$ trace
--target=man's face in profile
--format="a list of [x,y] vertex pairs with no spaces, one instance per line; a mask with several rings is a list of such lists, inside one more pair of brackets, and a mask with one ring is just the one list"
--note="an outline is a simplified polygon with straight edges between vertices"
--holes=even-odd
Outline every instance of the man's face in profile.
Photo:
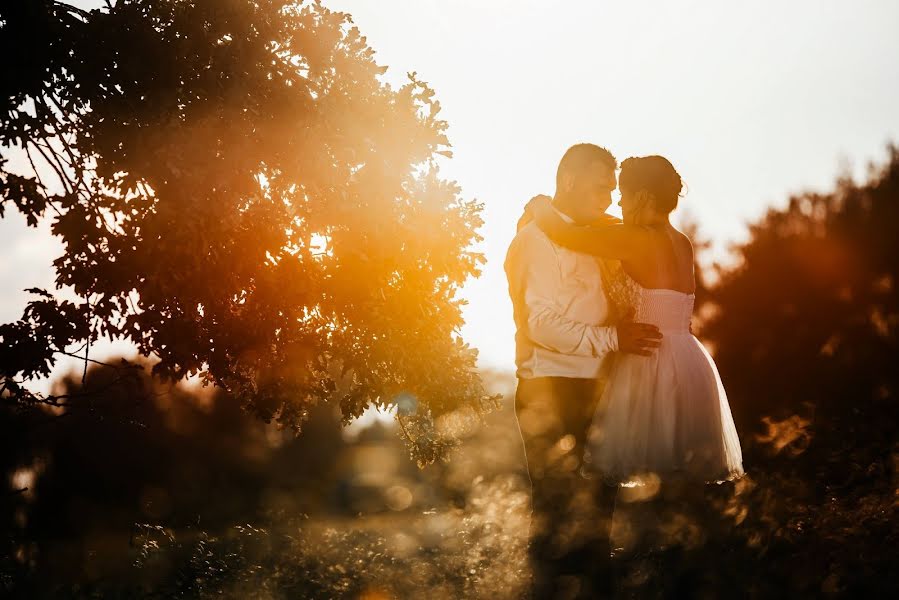
[[577,215],[572,215],[578,222],[588,223],[600,219],[612,203],[612,192],[617,186],[616,174],[614,170],[602,161],[596,161],[589,169],[581,173],[574,182],[572,191],[578,199],[577,206]]

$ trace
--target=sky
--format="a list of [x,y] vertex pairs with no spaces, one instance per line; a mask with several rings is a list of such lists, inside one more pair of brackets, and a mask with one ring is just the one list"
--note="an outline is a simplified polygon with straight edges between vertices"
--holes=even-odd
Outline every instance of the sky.
[[[899,137],[899,2],[808,0],[739,2],[716,0],[558,0],[323,0],[326,7],[351,13],[393,82],[401,83],[411,70],[436,90],[455,156],[441,163],[444,175],[459,182],[464,196],[484,203],[484,241],[478,248],[488,259],[480,278],[467,283],[464,339],[480,350],[481,366],[513,370],[514,328],[502,262],[524,202],[537,193],[552,194],[557,162],[568,146],[586,140],[609,148],[620,161],[631,155],[663,154],[677,167],[688,189],[678,212],[689,214],[714,246],[708,260],[729,261],[729,245],[745,240],[748,225],[771,206],[783,206],[792,192],[829,189],[838,174],[847,171],[863,177],[868,162],[884,160],[886,143]],[[18,319],[27,301],[26,287],[53,287],[52,261],[63,249],[49,234],[49,223],[34,231],[12,209],[0,223],[5,249],[0,258],[0,323]],[[127,348],[121,343],[96,345],[97,356]],[[56,374],[73,366],[71,361],[59,364]]]

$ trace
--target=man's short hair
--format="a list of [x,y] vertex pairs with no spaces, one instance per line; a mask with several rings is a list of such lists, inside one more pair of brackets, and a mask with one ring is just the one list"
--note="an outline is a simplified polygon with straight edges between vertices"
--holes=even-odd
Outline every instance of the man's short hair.
[[580,143],[572,146],[567,150],[560,161],[557,171],[556,180],[557,189],[561,187],[564,174],[572,174],[576,177],[585,172],[597,161],[604,163],[613,171],[617,169],[617,161],[608,149],[590,143]]

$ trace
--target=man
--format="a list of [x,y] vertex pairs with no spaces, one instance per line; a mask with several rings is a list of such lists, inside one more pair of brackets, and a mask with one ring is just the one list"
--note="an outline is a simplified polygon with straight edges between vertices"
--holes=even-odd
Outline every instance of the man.
[[[613,351],[646,354],[658,345],[661,334],[651,325],[622,321],[613,326],[608,324],[610,306],[603,287],[601,259],[568,250],[555,244],[525,215],[507,253],[505,265],[516,325],[516,359],[518,383],[514,408],[525,451],[532,492],[532,517],[529,535],[529,555],[534,575],[532,592],[535,598],[552,598],[555,590],[572,585],[583,595],[592,593],[587,575],[608,560],[608,534],[614,497],[600,493],[598,514],[589,510],[596,506],[599,487],[582,466],[583,451],[598,399],[598,379],[604,358]],[[564,219],[579,224],[592,224],[611,217],[605,214],[616,186],[616,160],[608,150],[592,144],[577,144],[567,150],[558,167],[553,205]],[[578,527],[578,514],[584,519]]]

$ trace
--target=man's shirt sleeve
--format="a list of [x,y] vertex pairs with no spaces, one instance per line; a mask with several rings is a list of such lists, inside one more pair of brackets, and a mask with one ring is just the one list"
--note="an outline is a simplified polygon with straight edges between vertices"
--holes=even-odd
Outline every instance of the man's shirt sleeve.
[[562,354],[598,357],[618,349],[617,330],[613,327],[596,326],[573,320],[565,316],[555,297],[562,284],[556,250],[548,239],[542,236],[518,236],[510,247],[505,266],[511,295],[517,311],[521,311],[526,325],[528,338],[537,345]]

